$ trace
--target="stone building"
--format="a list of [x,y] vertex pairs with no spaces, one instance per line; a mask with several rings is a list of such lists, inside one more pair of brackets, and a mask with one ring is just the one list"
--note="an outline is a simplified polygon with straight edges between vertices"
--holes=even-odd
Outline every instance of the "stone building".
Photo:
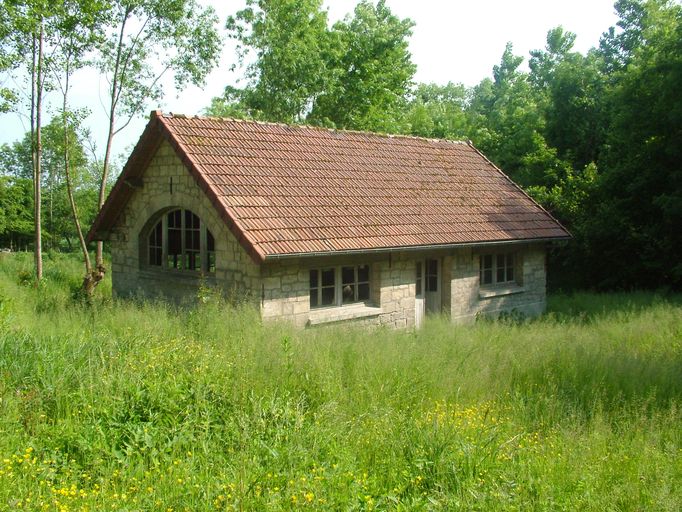
[[469,143],[224,119],[164,115],[157,111],[153,115],[89,233],[89,240],[107,240],[111,243],[113,292],[119,296],[163,297],[179,302],[193,299],[200,284],[218,287],[228,295],[242,297],[258,306],[264,319],[287,319],[301,326],[346,321],[401,327],[419,326],[426,314],[442,314],[459,323],[481,314],[494,315],[515,310],[533,316],[545,308],[545,251],[548,243],[569,238],[567,231]]

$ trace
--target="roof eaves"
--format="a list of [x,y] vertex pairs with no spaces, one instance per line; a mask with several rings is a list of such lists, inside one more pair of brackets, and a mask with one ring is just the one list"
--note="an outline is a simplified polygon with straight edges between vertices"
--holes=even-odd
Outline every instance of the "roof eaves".
[[272,254],[265,254],[264,261],[272,261],[281,259],[315,257],[324,257],[350,255],[354,255],[366,253],[374,254],[392,252],[409,252],[476,247],[491,246],[510,245],[532,243],[546,243],[568,241],[573,237],[570,234],[566,236],[518,239],[454,243],[421,245],[407,246],[399,246],[345,250],[304,252],[299,252]]
[[150,120],[144,130],[117,180],[97,215],[86,237],[87,243],[103,239],[103,232],[107,231],[110,226],[114,225],[123,209],[122,207],[127,201],[132,193],[132,189],[129,184],[129,180],[142,173],[155,153],[162,140],[158,120],[162,115],[161,110],[154,110],[150,116]]

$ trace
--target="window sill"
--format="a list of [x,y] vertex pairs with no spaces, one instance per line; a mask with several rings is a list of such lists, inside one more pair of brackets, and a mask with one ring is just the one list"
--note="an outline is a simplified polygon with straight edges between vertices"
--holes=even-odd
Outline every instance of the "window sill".
[[522,293],[526,291],[524,287],[514,284],[508,284],[506,285],[481,287],[479,290],[479,299],[487,299],[497,297],[510,295]]
[[368,306],[364,304],[354,304],[338,307],[330,307],[321,309],[311,310],[307,324],[311,326],[356,319],[375,317],[383,313],[382,308],[373,306]]

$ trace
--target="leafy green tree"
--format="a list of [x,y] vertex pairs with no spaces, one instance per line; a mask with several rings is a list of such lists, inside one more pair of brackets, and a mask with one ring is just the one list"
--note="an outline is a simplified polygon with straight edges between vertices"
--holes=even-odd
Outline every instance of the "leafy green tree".
[[678,3],[653,1],[639,3],[647,14],[634,30],[638,46],[631,51],[631,60],[618,74],[611,102],[612,116],[597,194],[587,226],[587,243],[595,272],[594,280],[606,287],[647,287],[659,285],[682,287],[682,264],[679,257],[682,250],[682,173],[680,169],[682,158],[682,99],[679,93],[682,80],[682,8]]
[[405,115],[411,134],[425,137],[462,140],[469,137],[469,126],[466,111],[468,107],[468,91],[463,85],[450,82],[443,86],[435,84],[419,84],[416,88],[408,105]]
[[357,5],[353,18],[349,17],[329,28],[321,0],[247,0],[247,7],[228,19],[227,26],[230,36],[237,40],[239,61],[243,64],[249,58],[254,59],[246,68],[247,85],[242,88],[227,87],[222,98],[214,98],[206,112],[211,115],[222,115],[288,122],[302,122],[333,127],[394,132],[402,130],[405,104],[415,69],[407,49],[407,41],[413,25],[410,20],[401,20],[392,14],[383,0],[374,5],[366,0]]
[[2,66],[7,67],[8,60],[16,63],[11,67],[23,70],[28,83],[29,96],[27,101],[29,110],[34,194],[34,254],[36,282],[42,279],[42,193],[42,146],[43,102],[44,94],[49,85],[51,64],[50,49],[59,43],[59,22],[63,7],[63,0],[51,2],[44,0],[35,0],[25,1],[7,0],[3,5],[2,13],[5,36],[2,42]]
[[529,64],[531,71],[529,78],[534,87],[534,93],[540,107],[543,111],[544,125],[543,134],[549,146],[556,148],[558,157],[567,160],[577,169],[583,169],[589,164],[599,161],[599,152],[603,144],[608,122],[606,100],[606,80],[602,72],[603,61],[595,50],[591,51],[585,56],[571,50],[575,39],[575,34],[564,31],[561,26],[548,31],[546,49],[531,51],[531,58]]
[[0,176],[6,176],[16,178],[32,179],[33,171],[32,156],[31,152],[32,150],[30,136],[30,132],[22,140],[11,143],[4,143],[0,148]]
[[[17,60],[11,44],[13,28],[11,21],[12,6],[7,2],[0,2],[0,73],[9,73],[16,65]],[[16,92],[2,83],[0,86],[0,113],[5,113],[10,111],[16,102]]]
[[[68,152],[73,186],[80,209],[84,211],[89,223],[95,217],[97,201],[92,199],[98,186],[98,181],[92,170],[94,164],[88,157],[84,136],[75,123],[69,123],[66,138],[61,117],[54,117],[43,130],[43,167],[42,188],[44,189],[42,209],[45,213],[45,231],[43,235],[51,248],[59,248],[64,240],[70,249],[77,238],[76,228],[72,221],[64,169],[65,140],[69,143]],[[25,134],[23,139],[10,145],[6,144],[0,150],[0,164],[4,169],[5,182],[12,187],[20,185],[23,191],[23,182],[31,180],[30,170],[32,165],[31,138],[30,132]],[[33,208],[33,201],[28,202],[21,200],[16,206]],[[23,220],[31,211],[19,215],[18,210],[14,209],[16,215]]]
[[332,86],[317,98],[309,118],[314,123],[344,128],[374,131],[395,132],[404,130],[402,118],[416,67],[412,62],[408,47],[408,39],[412,32],[413,22],[408,19],[402,20],[393,14],[383,0],[379,0],[376,5],[364,0],[357,5],[352,18],[348,17],[334,25],[332,32],[334,39],[340,41],[327,66],[335,71]]
[[616,0],[614,8],[619,17],[616,27],[610,27],[608,31],[603,34],[600,40],[600,52],[604,58],[604,70],[609,74],[624,69],[630,62],[635,50],[643,45],[643,35],[644,27],[647,22],[648,12],[647,4],[655,4],[659,5],[667,3],[667,0],[660,0],[653,2],[645,2],[641,0]]
[[561,26],[557,26],[549,31],[546,38],[546,45],[544,50],[534,50],[530,52],[531,57],[529,61],[530,77],[531,82],[537,89],[541,90],[549,86],[552,82],[555,71],[558,64],[566,59],[573,47],[576,38],[576,34],[566,31]]
[[468,113],[472,127],[471,136],[474,143],[508,174],[517,179],[523,177],[528,180],[524,185],[534,184],[533,178],[523,171],[525,166],[524,159],[535,152],[542,150],[545,144],[542,134],[544,120],[527,74],[521,72],[518,68],[523,61],[522,57],[513,55],[512,44],[508,43],[502,56],[501,63],[493,67],[493,80],[485,79],[474,88]]
[[[57,207],[61,207],[57,217],[60,221],[61,229],[70,249],[73,249],[73,243],[69,235],[71,231],[64,226],[72,219],[72,227],[78,240],[83,257],[85,272],[83,287],[89,294],[104,275],[103,269],[99,267],[93,269],[82,228],[78,205],[75,196],[80,175],[90,176],[79,169],[86,169],[88,163],[80,139],[81,132],[80,123],[87,113],[87,109],[71,110],[69,104],[69,98],[73,73],[87,65],[86,57],[95,47],[106,39],[105,31],[110,19],[103,0],[80,0],[76,2],[65,2],[61,20],[61,31],[63,35],[58,50],[54,54],[55,65],[53,71],[57,87],[61,94],[61,113],[52,120],[58,125],[59,141],[56,145],[59,152],[61,185],[63,192],[58,198],[66,200],[55,203]],[[50,204],[50,225],[53,232],[53,203],[51,199]]]
[[33,187],[31,179],[11,176],[0,176],[0,246],[16,250],[27,247],[32,241],[33,235]]
[[263,115],[260,111],[256,111],[247,106],[245,99],[245,91],[231,86],[226,86],[222,96],[212,98],[211,103],[203,111],[205,115],[217,117],[240,119],[250,119],[259,118]]
[[[248,82],[244,89],[227,88],[223,103],[240,105],[238,110],[252,117],[284,122],[300,122],[305,119],[317,97],[328,88],[332,75],[328,65],[333,42],[328,30],[326,11],[322,11],[322,0],[247,0],[247,7],[228,18],[226,27],[231,37],[238,41],[238,60],[242,65],[248,57],[255,60],[245,68],[245,75]],[[215,101],[213,112],[218,113],[218,105]]]

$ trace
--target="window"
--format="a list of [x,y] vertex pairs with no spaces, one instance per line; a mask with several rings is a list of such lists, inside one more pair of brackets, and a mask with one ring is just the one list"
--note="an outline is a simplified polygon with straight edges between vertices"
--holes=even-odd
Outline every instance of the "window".
[[426,292],[438,292],[438,260],[434,259],[427,259],[425,267],[426,267]]
[[480,255],[480,285],[491,285],[515,282],[515,257],[514,253],[500,253],[498,254],[488,254]]
[[367,265],[351,266],[333,267],[310,270],[310,308],[337,306],[368,301],[370,297],[370,273],[368,264]]
[[214,237],[201,221],[198,216],[189,210],[177,209],[163,215],[150,231],[147,241],[147,263],[151,266],[179,270],[215,272],[215,242]]

